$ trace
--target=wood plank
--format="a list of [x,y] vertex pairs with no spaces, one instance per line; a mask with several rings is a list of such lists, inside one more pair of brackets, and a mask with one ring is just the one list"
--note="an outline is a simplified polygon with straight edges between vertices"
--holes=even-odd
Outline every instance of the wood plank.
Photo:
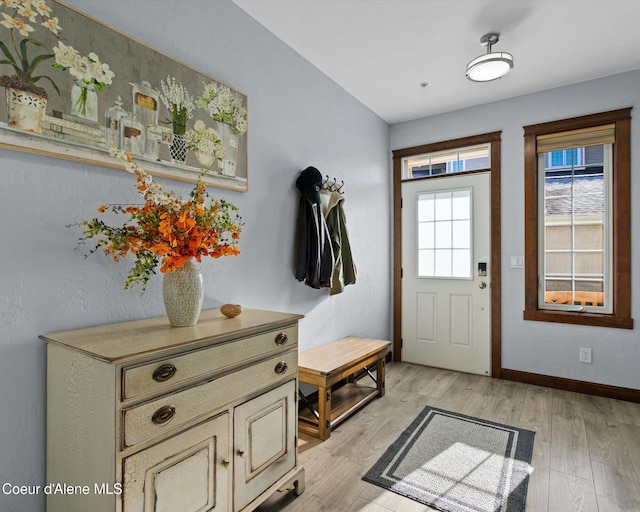
[[350,461],[344,457],[335,455],[327,459],[313,491],[314,494],[322,498],[322,508],[310,510],[344,511],[354,502],[369,484],[359,479],[344,478],[346,475],[357,474],[363,470],[361,466]]
[[593,479],[591,468],[591,462],[589,458],[589,449],[584,421],[580,418],[576,417],[571,418],[557,414],[552,418],[552,432],[551,441],[552,447],[550,468],[556,470],[590,480]]
[[[404,430],[411,422],[415,418],[415,414],[398,409],[394,409],[390,412],[384,405],[385,401],[375,401],[360,413],[341,425],[332,435],[331,453],[343,456],[355,463],[359,464],[363,469],[362,474],[377,461],[383,451],[394,442],[400,432]],[[382,417],[375,410],[388,412]]]
[[450,388],[458,377],[459,372],[455,372],[450,370],[436,369],[436,374],[431,381],[428,387],[422,391],[422,394],[436,398],[442,398],[447,394]]
[[[598,507],[593,480],[584,479],[558,471],[551,471],[549,490],[549,512],[598,512]],[[533,512],[539,510],[527,506],[527,510]]]
[[637,474],[633,471],[604,464],[597,462],[593,462],[593,468],[595,487],[600,511],[636,511],[640,510],[640,485],[637,478]]
[[550,484],[551,472],[550,468],[551,454],[551,440],[552,394],[550,389],[537,386],[529,386],[523,404],[523,409],[517,426],[535,432],[534,452],[531,464],[535,470],[530,476],[527,497],[526,512],[545,512],[550,511]]
[[[386,376],[387,397],[391,392],[394,400],[406,402],[415,399],[418,395],[426,397],[433,388],[433,382],[436,377],[443,370],[430,368],[426,369],[417,365],[410,364],[406,364],[405,372],[400,374],[396,373]],[[429,399],[433,398],[429,395]]]
[[[451,411],[457,412],[461,412],[470,395],[475,392],[481,392],[488,384],[491,379],[487,377],[473,374],[457,373],[454,380],[450,382],[445,393],[437,393],[441,396],[435,397],[427,394],[429,405]],[[418,391],[421,396],[428,391],[429,386],[427,385],[424,390]]]
[[616,418],[619,424],[628,424],[638,426],[640,426],[640,403],[636,403],[619,400],[612,400],[611,403]]
[[618,467],[632,469],[632,465],[622,433],[614,417],[588,411],[583,412],[589,447],[590,457],[592,461],[596,461]]
[[374,502],[369,501],[359,496],[354,503],[349,507],[346,512],[391,512],[391,509],[385,507]]
[[[494,391],[493,401],[490,408],[486,413],[487,418],[495,422],[513,425],[517,423],[521,415],[524,399],[526,395],[527,386],[520,383],[510,382],[509,384],[505,383],[505,385]],[[495,380],[490,381],[495,383]]]
[[[396,512],[428,512],[436,510],[432,508],[395,493],[385,492],[377,486],[370,485],[360,496],[369,502],[382,507],[384,511],[388,510]],[[368,508],[363,511],[368,512]]]
[[623,437],[634,469],[636,474],[640,475],[640,425],[631,425],[622,423],[620,426]]

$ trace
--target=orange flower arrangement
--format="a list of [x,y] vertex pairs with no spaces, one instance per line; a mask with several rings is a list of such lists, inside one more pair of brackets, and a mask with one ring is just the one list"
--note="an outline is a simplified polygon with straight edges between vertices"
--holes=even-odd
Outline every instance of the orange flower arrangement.
[[125,282],[126,289],[139,285],[144,289],[160,263],[160,272],[174,271],[191,258],[201,261],[202,256],[218,257],[238,255],[240,251],[238,243],[242,224],[237,207],[222,199],[205,204],[206,188],[199,176],[189,198],[185,200],[175,196],[173,192],[167,192],[154,181],[150,175],[135,164],[128,153],[112,149],[112,154],[123,161],[127,169],[136,175],[136,187],[145,200],[144,205],[131,205],[115,204],[103,205],[98,208],[99,213],[110,211],[117,214],[129,214],[130,220],[119,227],[112,227],[97,218],[83,221],[80,225],[85,236],[79,240],[81,245],[89,239],[96,239],[96,245],[90,254],[100,249],[117,261],[129,253],[134,255],[135,263]]

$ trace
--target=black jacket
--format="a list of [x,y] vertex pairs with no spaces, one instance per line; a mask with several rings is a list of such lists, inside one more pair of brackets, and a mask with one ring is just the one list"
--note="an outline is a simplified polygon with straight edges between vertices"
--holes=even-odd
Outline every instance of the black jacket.
[[312,288],[327,288],[331,287],[334,264],[334,257],[330,238],[325,220],[321,210],[319,192],[322,182],[322,176],[316,168],[309,167],[302,172],[295,183],[301,194],[296,225],[295,256],[295,268],[294,273],[296,278]]

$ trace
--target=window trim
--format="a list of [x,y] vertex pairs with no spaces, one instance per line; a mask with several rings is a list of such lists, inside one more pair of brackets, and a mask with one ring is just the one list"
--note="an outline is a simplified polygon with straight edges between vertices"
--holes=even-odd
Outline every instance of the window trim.
[[[524,320],[553,322],[618,328],[633,329],[633,320],[631,316],[631,197],[630,130],[631,108],[617,110],[528,126],[524,126],[525,166],[525,309],[523,314]],[[538,193],[538,156],[536,150],[537,136],[561,132],[588,128],[615,123],[615,142],[613,146],[612,207],[613,242],[612,267],[614,309],[612,314],[581,312],[575,312],[540,309],[538,303],[539,246]]]

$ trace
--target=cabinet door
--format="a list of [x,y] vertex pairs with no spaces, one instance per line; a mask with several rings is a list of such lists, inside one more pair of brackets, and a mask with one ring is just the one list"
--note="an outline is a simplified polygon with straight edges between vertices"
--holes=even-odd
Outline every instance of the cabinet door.
[[229,464],[230,460],[229,441],[229,413],[224,413],[165,441],[124,459],[123,512],[202,512],[206,511],[225,512],[230,511]]
[[234,415],[234,435],[235,443],[234,466],[234,510],[239,511],[296,465],[296,435],[297,431],[296,412],[296,381],[292,380],[235,408]]

